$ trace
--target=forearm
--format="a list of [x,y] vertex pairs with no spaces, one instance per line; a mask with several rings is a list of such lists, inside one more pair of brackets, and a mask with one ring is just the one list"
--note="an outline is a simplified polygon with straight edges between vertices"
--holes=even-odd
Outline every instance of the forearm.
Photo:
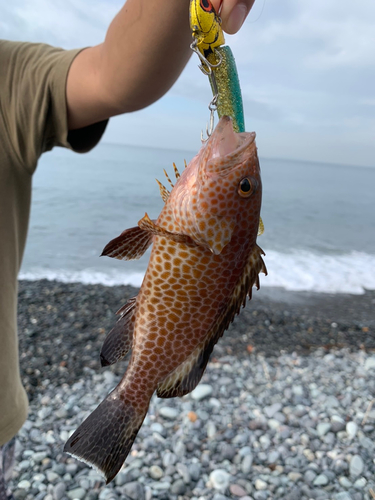
[[[80,53],[75,60],[69,73],[67,91],[69,124],[71,128],[78,128],[114,115],[143,108],[161,97],[174,83],[186,64],[191,52],[189,47],[191,39],[189,24],[189,0],[128,0],[111,24],[103,43]],[[91,107],[90,102],[96,103]]]

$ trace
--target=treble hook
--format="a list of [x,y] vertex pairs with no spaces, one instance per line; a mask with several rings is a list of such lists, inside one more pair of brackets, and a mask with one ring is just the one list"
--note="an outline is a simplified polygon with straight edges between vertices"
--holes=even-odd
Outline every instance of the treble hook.
[[218,93],[216,93],[210,103],[208,107],[208,108],[210,112],[210,125],[208,129],[208,124],[206,125],[206,129],[207,139],[204,139],[203,132],[202,130],[201,133],[201,142],[204,143],[209,139],[212,134],[214,127],[214,114],[217,109]]
[[196,39],[190,45],[191,50],[197,54],[202,64],[198,66],[201,71],[207,76],[209,76],[213,74],[212,70],[218,67],[219,67],[222,62],[222,57],[220,53],[214,47],[213,51],[215,55],[218,60],[219,61],[215,64],[210,63],[207,59],[200,51],[197,46],[198,43]]
[[211,63],[200,51],[197,47],[197,40],[195,39],[190,46],[193,52],[197,54],[202,64],[198,67],[202,72],[209,77],[211,84],[214,97],[209,104],[208,108],[210,112],[210,125],[207,124],[206,127],[207,139],[204,139],[203,132],[202,130],[201,135],[201,139],[202,143],[206,142],[211,135],[213,131],[214,127],[214,114],[217,109],[217,104],[219,92],[215,75],[214,69],[219,67],[222,62],[222,57],[220,53],[214,47],[213,51],[218,61],[216,64]]

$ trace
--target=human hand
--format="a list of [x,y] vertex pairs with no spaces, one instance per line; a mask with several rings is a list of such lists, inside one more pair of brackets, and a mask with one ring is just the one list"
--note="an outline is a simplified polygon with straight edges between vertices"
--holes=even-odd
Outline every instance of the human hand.
[[225,32],[229,34],[233,34],[237,32],[241,27],[252,7],[255,1],[256,0],[210,0],[217,12],[219,12],[221,6],[220,16],[222,20],[222,27]]

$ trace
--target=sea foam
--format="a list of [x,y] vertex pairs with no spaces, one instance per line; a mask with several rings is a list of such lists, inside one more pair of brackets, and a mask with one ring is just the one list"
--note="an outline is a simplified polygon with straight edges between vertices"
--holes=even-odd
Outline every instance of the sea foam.
[[[295,250],[289,253],[283,253],[270,250],[264,258],[268,271],[268,276],[260,275],[261,286],[280,287],[292,291],[312,291],[326,293],[339,293],[362,294],[367,290],[375,290],[375,255],[354,251],[350,253],[338,255],[316,254],[303,250]],[[84,284],[102,284],[108,286],[125,285],[140,286],[144,277],[144,272],[128,272],[124,270],[120,272],[116,269],[105,270],[83,269],[81,271],[35,268],[20,273],[20,279],[27,280],[45,279],[66,282],[80,282]]]

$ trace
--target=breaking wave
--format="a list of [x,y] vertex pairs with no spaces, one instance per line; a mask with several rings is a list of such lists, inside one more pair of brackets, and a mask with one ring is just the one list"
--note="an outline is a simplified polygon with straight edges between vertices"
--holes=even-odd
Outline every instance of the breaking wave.
[[[363,294],[365,290],[375,290],[375,255],[354,251],[347,254],[336,255],[316,254],[306,251],[293,251],[289,253],[285,253],[269,250],[265,258],[268,271],[268,277],[261,276],[261,286],[280,287],[292,291],[311,291],[325,293],[340,293]],[[119,272],[118,268],[103,271],[90,268],[81,270],[82,271],[35,268],[20,272],[19,278],[25,280],[32,280],[45,279],[66,282],[80,282],[84,284],[102,284],[108,286],[125,285],[140,286],[143,279],[144,273],[137,270],[126,272]]]

